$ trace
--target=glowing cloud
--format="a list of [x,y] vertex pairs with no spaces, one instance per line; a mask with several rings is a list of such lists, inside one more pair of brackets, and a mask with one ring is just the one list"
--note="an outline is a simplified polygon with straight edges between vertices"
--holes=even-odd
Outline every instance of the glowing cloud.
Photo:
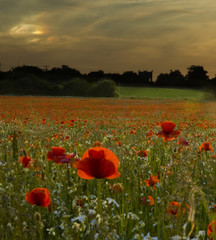
[[42,31],[41,27],[37,25],[31,24],[21,24],[17,25],[10,29],[10,34],[15,37],[23,37],[31,35],[39,35],[44,34],[44,31]]

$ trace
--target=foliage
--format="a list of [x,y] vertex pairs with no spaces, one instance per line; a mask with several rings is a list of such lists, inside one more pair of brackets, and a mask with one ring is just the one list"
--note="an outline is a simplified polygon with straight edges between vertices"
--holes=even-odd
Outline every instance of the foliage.
[[51,86],[44,80],[33,75],[24,75],[26,76],[19,77],[15,79],[11,80],[12,79],[6,79],[2,81],[0,81],[0,94],[8,94],[27,95],[47,95],[51,94],[52,90],[52,86]]
[[162,87],[185,87],[186,85],[185,77],[183,75],[179,70],[171,70],[169,74],[168,73],[162,74],[164,73],[159,74],[156,81],[156,85]]
[[116,86],[114,81],[107,79],[103,79],[91,85],[91,86],[88,90],[88,96],[97,97],[115,97],[116,95],[115,90],[116,92]]
[[188,70],[186,77],[187,80],[189,84],[189,86],[193,87],[195,86],[200,87],[204,86],[208,84],[207,80],[209,80],[206,69],[205,71],[203,67],[204,66],[199,66],[193,65],[187,68]]
[[116,88],[115,83],[111,80],[101,80],[95,83],[91,83],[84,79],[80,78],[75,78],[69,81],[67,81],[61,84],[50,84],[45,80],[34,75],[23,75],[25,76],[15,75],[17,76],[10,79],[5,79],[0,82],[0,94],[19,95],[43,95],[66,96],[83,96],[106,97],[114,97],[116,96],[115,92]]
[[[27,94],[36,95],[53,95],[58,96],[62,95],[77,96],[93,96],[108,97],[117,96],[112,89],[111,83],[109,87],[110,95],[107,91],[101,90],[103,84],[106,87],[104,83],[97,83],[103,79],[110,79],[118,86],[149,87],[164,87],[204,89],[208,90],[210,92],[209,97],[212,91],[215,95],[216,87],[215,78],[209,80],[208,73],[203,66],[199,66],[193,65],[187,68],[188,72],[185,76],[178,70],[172,70],[168,73],[162,73],[158,75],[155,82],[153,80],[153,71],[140,71],[136,72],[132,71],[126,71],[121,74],[117,73],[104,73],[104,70],[93,71],[87,74],[83,74],[79,71],[66,65],[62,65],[61,67],[56,67],[49,69],[46,65],[43,70],[40,67],[24,65],[11,68],[8,72],[0,72],[1,89],[0,94],[6,94],[23,95]],[[34,83],[30,83],[30,81],[22,80],[28,78],[39,82],[38,84]],[[24,86],[23,90],[18,86],[20,82]],[[81,86],[83,83],[83,90]],[[101,95],[103,91],[104,95]]]
[[88,83],[85,79],[75,78],[74,79],[70,81],[63,84],[63,95],[70,96],[86,96],[89,88],[90,87],[90,83]]

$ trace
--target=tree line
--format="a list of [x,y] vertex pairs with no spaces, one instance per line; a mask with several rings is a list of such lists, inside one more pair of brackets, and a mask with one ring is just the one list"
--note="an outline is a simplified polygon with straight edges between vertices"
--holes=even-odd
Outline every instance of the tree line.
[[187,70],[188,70],[186,75],[185,76],[178,70],[172,70],[171,69],[169,73],[163,73],[159,74],[155,83],[156,86],[165,87],[174,87],[195,88],[212,87],[216,87],[216,75],[214,78],[210,79],[208,75],[208,73],[204,68],[203,66],[199,66],[193,65],[187,68]]
[[65,65],[49,69],[45,68],[43,69],[36,66],[23,65],[21,66],[14,67],[7,71],[0,71],[0,94],[38,95],[57,95],[80,96],[112,97],[116,96],[115,90],[115,86],[136,86],[157,87],[200,88],[216,89],[216,77],[210,79],[207,72],[203,66],[192,65],[187,68],[187,74],[183,75],[179,70],[172,70],[168,73],[162,73],[158,75],[155,82],[152,81],[152,76],[153,72],[144,71],[140,71],[137,73],[133,71],[127,71],[121,74],[117,73],[105,73],[101,70],[89,72],[88,74],[83,74],[78,70]]

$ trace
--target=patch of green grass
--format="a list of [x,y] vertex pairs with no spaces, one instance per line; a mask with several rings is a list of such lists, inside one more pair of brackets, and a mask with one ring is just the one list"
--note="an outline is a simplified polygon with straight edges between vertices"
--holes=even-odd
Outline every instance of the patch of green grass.
[[120,98],[141,98],[146,99],[144,98],[151,99],[172,99],[181,100],[185,99],[190,100],[202,100],[206,98],[206,92],[200,90],[186,89],[163,88],[159,88],[131,87],[117,87],[117,94],[118,92]]

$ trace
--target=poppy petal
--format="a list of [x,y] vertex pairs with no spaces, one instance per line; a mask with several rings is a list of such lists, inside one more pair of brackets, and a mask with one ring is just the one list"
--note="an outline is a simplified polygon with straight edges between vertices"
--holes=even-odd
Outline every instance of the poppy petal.
[[95,177],[88,174],[84,171],[79,169],[77,172],[77,175],[84,179],[90,180],[88,179],[94,179]]
[[29,192],[25,194],[25,198],[29,203],[39,206],[47,207],[46,206],[50,205],[51,201],[50,194],[48,190],[49,189],[43,188],[35,188]]
[[173,131],[176,125],[174,122],[169,121],[165,121],[161,123],[161,128],[162,126],[163,131],[169,133]]
[[65,153],[65,149],[62,147],[52,147],[52,151],[53,155],[58,156],[66,154]]

